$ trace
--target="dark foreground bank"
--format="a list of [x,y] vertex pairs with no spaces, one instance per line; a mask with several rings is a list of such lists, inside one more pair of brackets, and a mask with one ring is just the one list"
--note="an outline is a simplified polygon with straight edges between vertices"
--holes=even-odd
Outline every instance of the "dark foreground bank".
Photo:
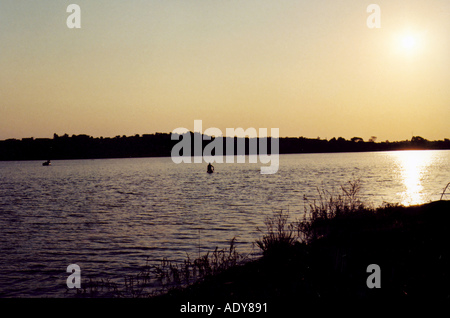
[[[357,301],[369,301],[375,303],[397,301],[450,301],[450,201],[436,201],[424,205],[408,207],[392,205],[373,209],[355,207],[352,211],[336,211],[320,215],[320,211],[309,220],[290,226],[280,218],[272,223],[272,232],[265,235],[258,243],[264,251],[263,258],[238,266],[234,266],[219,274],[206,277],[202,281],[183,289],[174,289],[163,295],[151,298],[149,303],[175,310],[199,310],[204,307],[191,307],[202,304],[214,304],[222,310],[234,303],[252,304],[254,310],[257,303],[287,309],[316,302],[336,302],[347,304]],[[298,233],[304,235],[302,240],[294,239]],[[234,306],[242,312],[243,306]]]

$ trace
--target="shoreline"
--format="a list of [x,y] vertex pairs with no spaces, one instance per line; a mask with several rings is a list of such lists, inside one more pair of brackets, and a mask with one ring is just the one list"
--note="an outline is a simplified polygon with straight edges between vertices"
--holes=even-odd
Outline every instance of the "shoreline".
[[[205,303],[247,302],[275,304],[281,308],[287,308],[299,302],[394,301],[450,301],[450,293],[450,201],[442,200],[414,206],[389,205],[371,210],[363,210],[327,219],[319,220],[315,226],[322,234],[306,242],[293,241],[286,245],[280,245],[259,259],[231,267],[216,275],[208,276],[203,280],[185,288],[175,288],[164,294],[150,298],[151,304],[163,304],[176,307],[189,301],[196,304]],[[371,274],[367,269],[372,263],[380,267],[380,288],[369,287],[369,278]]]
[[[0,161],[45,160],[100,159],[171,157],[173,148],[180,141],[171,139],[171,133],[157,133],[131,136],[101,137],[94,137],[86,135],[70,135],[59,136],[55,133],[53,138],[28,138],[0,140]],[[373,140],[365,141],[358,136],[347,140],[341,137],[328,139],[297,137],[278,137],[277,149],[272,149],[271,137],[268,138],[268,153],[289,154],[316,153],[333,153],[414,150],[450,150],[450,139],[431,141],[419,136],[413,136],[410,140],[377,142]],[[234,149],[233,154],[238,153],[237,141],[241,139],[244,145],[242,152],[248,155],[250,150],[250,138],[234,137],[232,140]],[[202,135],[201,151],[202,155],[206,146],[215,140],[209,141],[211,137]],[[220,148],[213,148],[225,155],[228,150],[226,145],[229,137],[222,137],[225,139]],[[191,153],[196,154],[193,144],[191,145]]]

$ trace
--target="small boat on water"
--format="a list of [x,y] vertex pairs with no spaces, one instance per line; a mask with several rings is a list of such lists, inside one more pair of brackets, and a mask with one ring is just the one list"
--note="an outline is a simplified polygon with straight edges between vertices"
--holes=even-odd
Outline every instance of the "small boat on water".
[[47,162],[42,163],[43,166],[50,166],[51,165],[51,161],[49,160],[45,161]]

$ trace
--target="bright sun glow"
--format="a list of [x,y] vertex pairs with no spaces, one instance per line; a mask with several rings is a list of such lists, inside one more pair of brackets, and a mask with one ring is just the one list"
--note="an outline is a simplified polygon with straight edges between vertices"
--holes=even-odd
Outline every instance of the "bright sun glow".
[[420,55],[424,48],[425,43],[424,42],[424,32],[412,31],[407,31],[401,32],[396,34],[394,40],[394,46],[397,52],[401,56],[407,56],[411,57],[416,56],[416,57]]
[[405,36],[402,40],[402,45],[404,49],[410,50],[415,48],[417,44],[417,41],[415,37],[411,35],[407,35],[409,36]]

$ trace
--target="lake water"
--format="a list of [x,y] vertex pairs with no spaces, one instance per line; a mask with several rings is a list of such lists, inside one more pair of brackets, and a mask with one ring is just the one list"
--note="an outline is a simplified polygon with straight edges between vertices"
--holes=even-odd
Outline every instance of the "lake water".
[[263,227],[265,217],[280,209],[288,211],[293,219],[301,217],[304,211],[304,196],[311,200],[317,197],[317,187],[331,191],[338,191],[340,185],[357,178],[361,180],[361,196],[363,201],[378,206],[385,202],[409,205],[439,200],[444,187],[450,180],[450,151],[398,151],[390,152],[281,155],[278,173],[271,175],[260,175],[261,164],[215,164],[216,174],[206,174],[206,164],[174,164],[170,158],[152,158],[54,161],[49,168],[36,161],[20,162],[0,162],[0,297],[62,297],[66,291],[67,266],[74,263],[80,265],[82,281],[87,278],[122,278],[126,275],[135,275],[147,261],[158,262],[163,258],[183,261],[188,253],[192,258],[218,247],[227,247],[230,240],[236,236],[238,253],[259,253],[252,244],[261,234],[256,230]]

